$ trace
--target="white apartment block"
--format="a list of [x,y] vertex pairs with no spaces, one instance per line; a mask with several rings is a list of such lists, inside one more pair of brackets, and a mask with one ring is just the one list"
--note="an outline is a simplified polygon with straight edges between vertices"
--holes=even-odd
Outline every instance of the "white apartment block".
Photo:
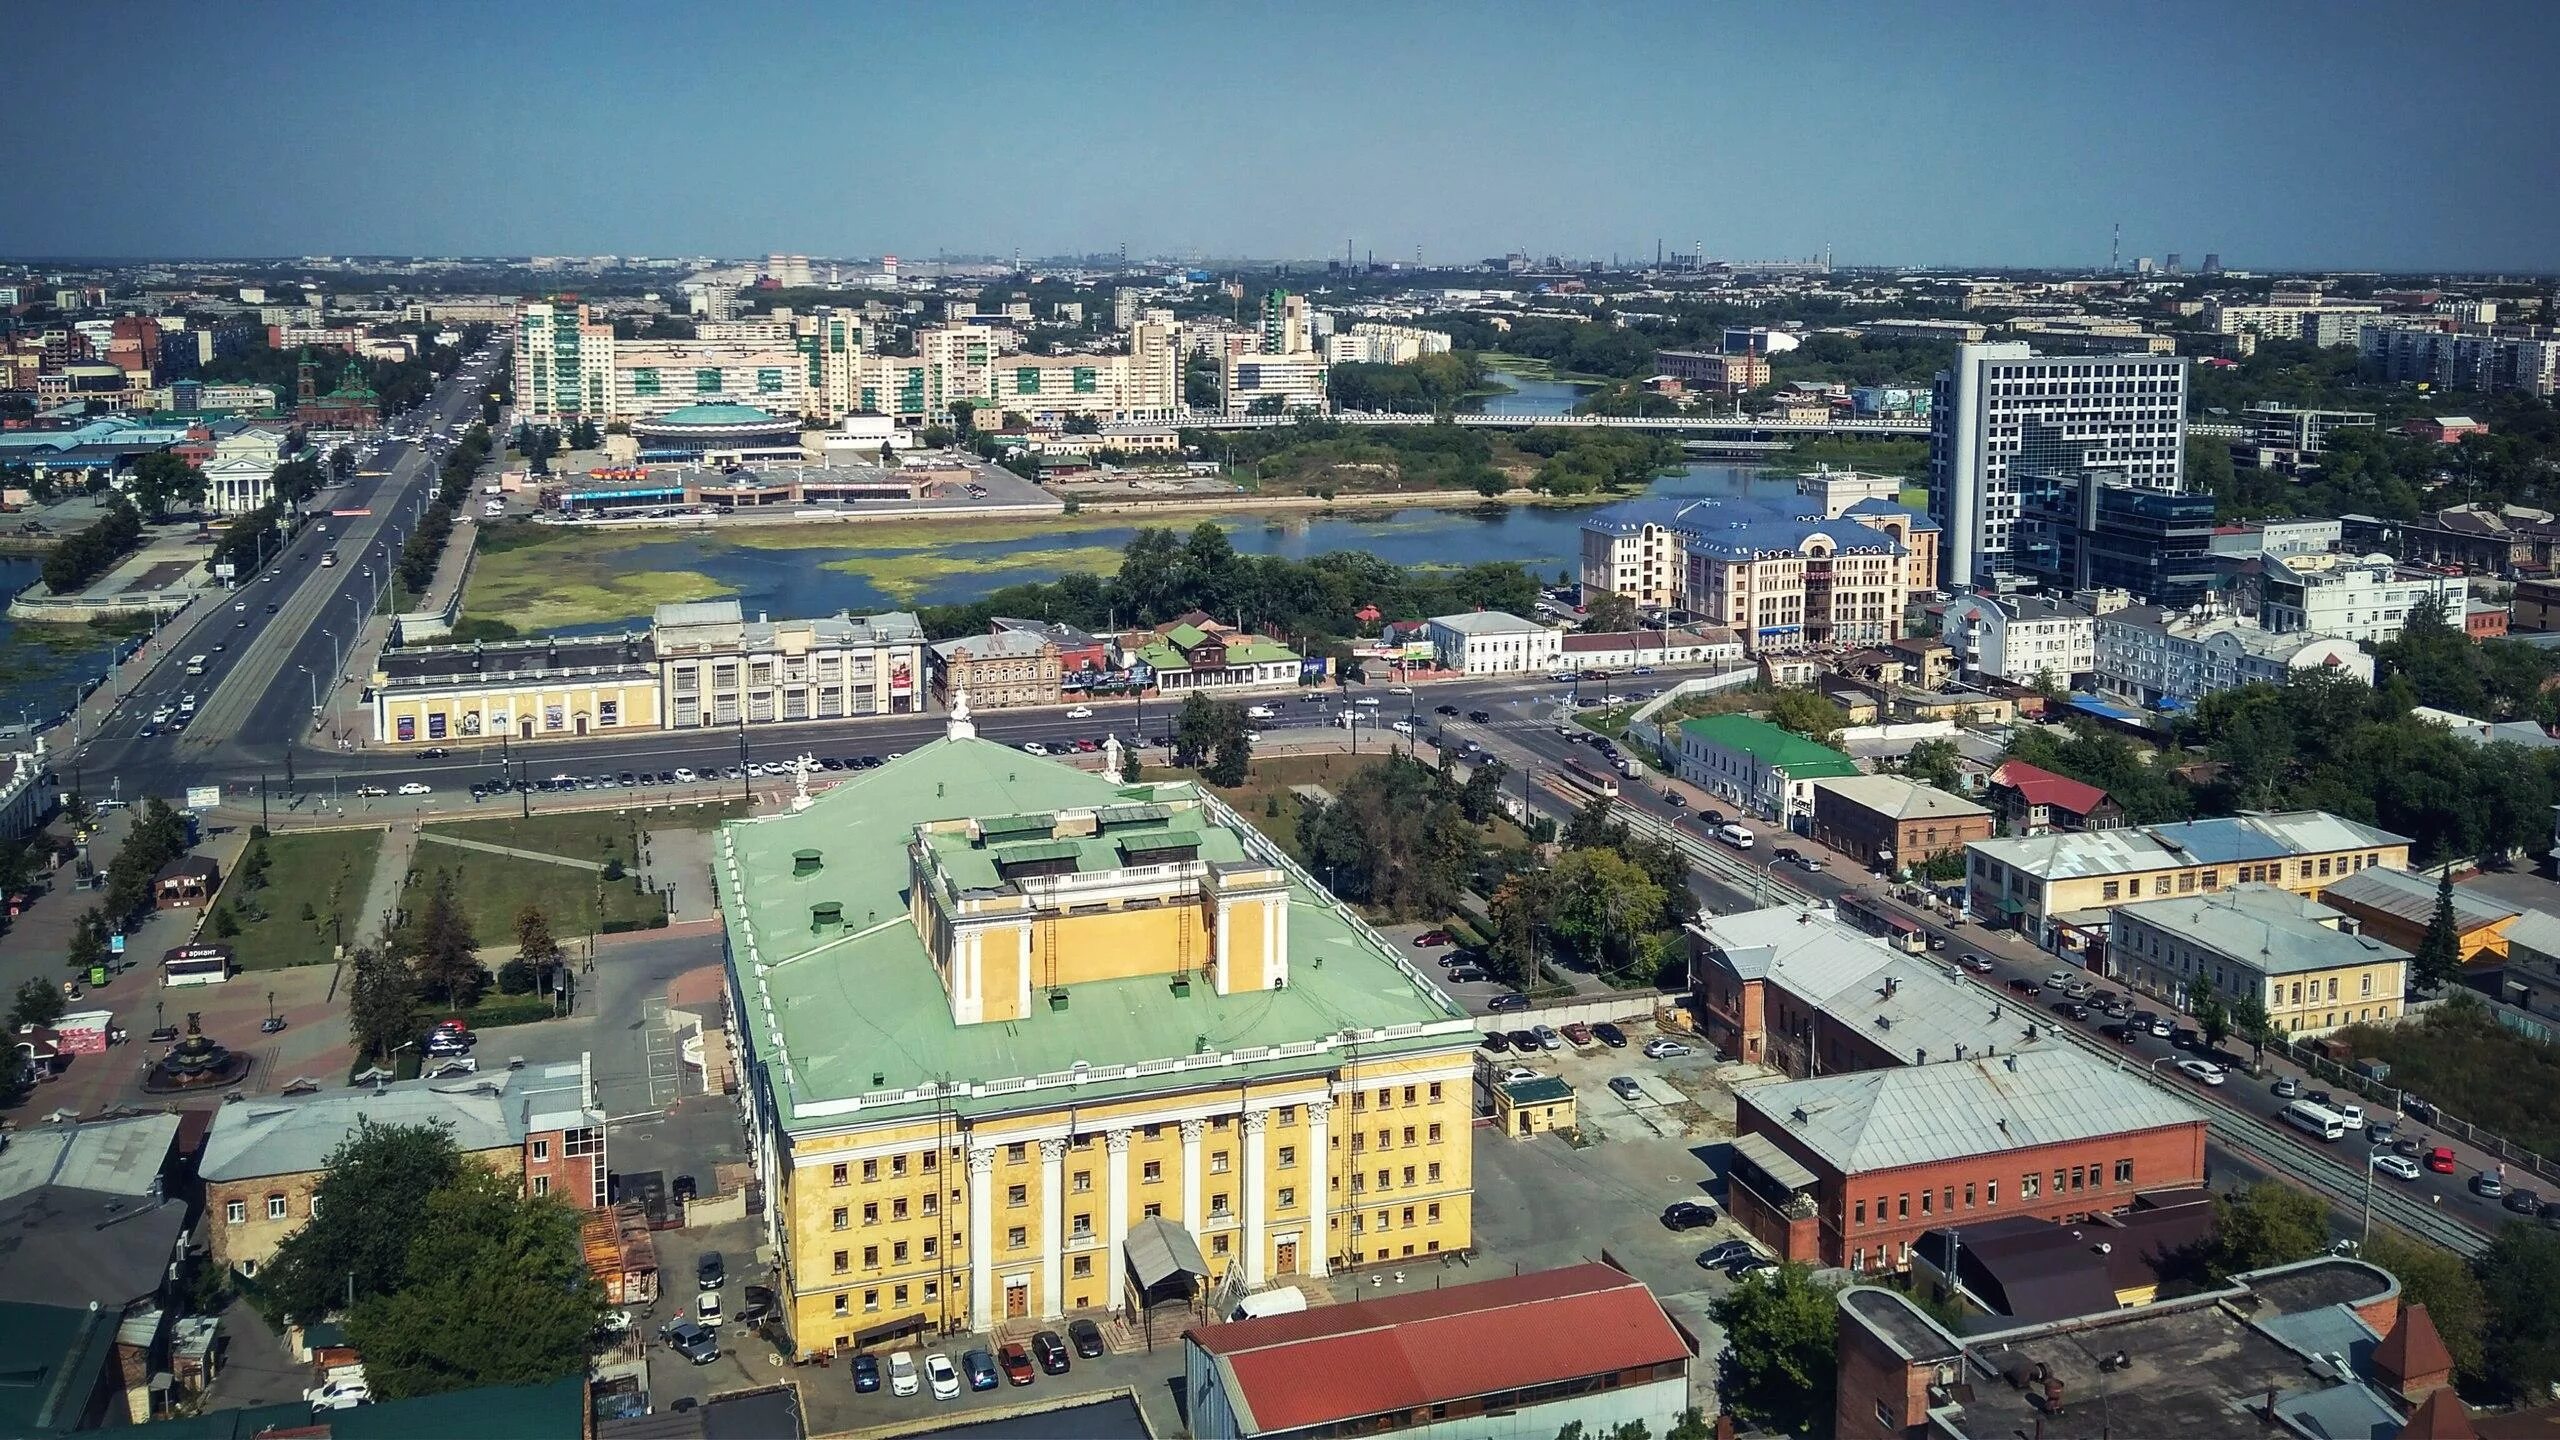
[[2094,679],[2096,691],[2111,698],[2147,708],[2182,708],[2215,693],[2256,682],[2281,683],[2295,671],[2322,667],[2370,683],[2373,677],[2373,658],[2351,639],[2297,633],[2278,634],[2238,618],[2212,614],[2191,616],[2141,605],[2111,612],[2096,619]]
[[2430,382],[2440,388],[2493,391],[2516,390],[2550,399],[2560,388],[2560,336],[2548,331],[2447,331],[2420,323],[2369,324],[2358,338],[2360,364],[2370,373],[2398,383]]
[[920,425],[950,423],[957,403],[971,404],[991,426],[1006,411],[1034,421],[1081,414],[1109,420],[1162,420],[1180,409],[1181,368],[1178,335],[1173,326],[1142,321],[1131,327],[1129,353],[1040,355],[1006,353],[1007,333],[979,324],[944,325],[918,330],[916,357],[866,356],[859,365],[853,408]]
[[535,302],[522,306],[518,315],[515,386],[518,415],[535,423],[562,424],[582,417],[604,423],[655,418],[682,407],[705,403],[744,403],[782,416],[807,415],[832,422],[853,408],[854,376],[866,344],[862,320],[853,312],[828,308],[789,318],[707,321],[693,340],[617,340],[610,323],[596,318],[586,307]]
[[2226,335],[2252,333],[2267,339],[2310,340],[2326,345],[2355,344],[2355,329],[2383,312],[2379,304],[2348,302],[2327,302],[2317,295],[2310,295],[2308,304],[2258,303],[2208,298],[2203,317],[2207,329]]
[[1449,353],[1452,348],[1451,337],[1444,332],[1416,327],[1361,321],[1351,326],[1348,332],[1332,334],[1325,339],[1324,352],[1327,363],[1402,364],[1430,355]]
[[1470,675],[1553,672],[1562,664],[1562,631],[1503,612],[1481,611],[1433,617],[1426,623],[1437,667]]
[[2149,356],[2039,356],[2024,342],[1962,344],[1954,368],[1939,373],[1933,397],[1929,491],[1930,514],[1942,524],[1945,588],[1958,591],[1995,580],[2010,569],[2011,540],[2026,498],[2070,478],[2099,479],[2136,488],[2175,492],[2181,487],[2188,360]]
[[1224,414],[1230,415],[1323,413],[1329,409],[1326,364],[1322,356],[1309,352],[1290,354],[1247,353],[1227,356],[1223,369]]
[[2038,596],[1995,596],[1963,595],[1949,602],[1942,616],[1941,637],[1955,653],[1959,664],[1969,673],[2031,687],[2044,678],[2065,689],[2095,669],[2095,616],[2079,606]]
[[2461,625],[2468,595],[2464,576],[2402,566],[2383,555],[2354,556],[2329,553],[2266,555],[2262,563],[2260,619],[2266,629],[2279,634],[2308,633],[2379,644],[2398,637],[2410,611],[2427,598],[2439,600],[2450,623]]

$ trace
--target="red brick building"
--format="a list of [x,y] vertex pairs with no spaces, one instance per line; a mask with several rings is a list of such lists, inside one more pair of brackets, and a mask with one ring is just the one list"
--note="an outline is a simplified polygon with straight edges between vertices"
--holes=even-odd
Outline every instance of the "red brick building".
[[2140,1192],[2197,1187],[2205,1181],[2205,1117],[2182,1099],[2127,1078],[2106,1062],[2075,1049],[2050,1048],[1773,1083],[1741,1091],[1728,1206],[1736,1222],[1783,1258],[1863,1272],[1901,1270],[1923,1231],[1968,1220],[2017,1215],[2059,1220],[2128,1208]]
[[2478,601],[2467,602],[2463,618],[2464,629],[2468,637],[2476,642],[2505,636],[2509,633],[2510,613],[2507,607]]

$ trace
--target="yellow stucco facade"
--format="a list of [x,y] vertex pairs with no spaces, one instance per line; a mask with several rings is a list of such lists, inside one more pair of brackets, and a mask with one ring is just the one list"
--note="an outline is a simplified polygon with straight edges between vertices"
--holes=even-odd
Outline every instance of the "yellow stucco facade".
[[1461,1053],[1349,1067],[1330,1075],[1205,1091],[1175,1091],[1099,1106],[1034,1110],[960,1130],[913,1123],[795,1140],[783,1198],[790,1231],[783,1298],[802,1349],[856,1348],[892,1333],[982,1330],[1002,1322],[1116,1308],[1128,1229],[1147,1217],[1169,1218],[1191,1230],[1214,1275],[1240,1265],[1249,1284],[1467,1249],[1472,1233],[1468,1058]]
[[[1163,1220],[1189,1234],[1211,1284],[1233,1279],[1247,1289],[1363,1264],[1402,1263],[1471,1247],[1473,1025],[1462,1015],[1399,999],[1394,1023],[1360,1023],[1342,986],[1405,987],[1407,962],[1351,920],[1223,807],[1181,797],[918,821],[905,829],[902,910],[819,898],[856,853],[813,827],[808,842],[773,841],[784,875],[766,880],[766,922],[732,931],[733,976],[742,936],[767,965],[806,935],[818,951],[781,967],[896,965],[929,969],[933,986],[905,1015],[898,1044],[921,1054],[968,1052],[993,1033],[1003,1048],[960,1076],[962,1096],[923,1115],[899,1096],[876,1121],[842,1102],[768,1133],[778,1288],[797,1348],[811,1353],[1121,1309],[1144,1302],[1129,1258]],[[860,946],[905,938],[893,959],[863,961]],[[843,1040],[813,1031],[789,1037],[798,1051]],[[998,752],[982,764],[1047,765]],[[851,805],[862,794],[843,790],[819,803]]]
[[488,683],[421,690],[379,689],[375,704],[376,740],[398,743],[446,743],[504,736],[521,741],[659,729],[661,724],[660,685],[654,674],[644,672],[592,681],[513,682],[500,679]]

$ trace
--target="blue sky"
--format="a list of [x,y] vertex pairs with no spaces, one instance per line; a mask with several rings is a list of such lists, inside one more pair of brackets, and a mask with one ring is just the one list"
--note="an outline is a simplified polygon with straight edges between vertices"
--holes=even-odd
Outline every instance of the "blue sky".
[[1041,254],[1084,250],[1301,257],[1360,251],[1447,261],[1501,253],[1650,254],[1657,239],[1732,259],[1804,255],[1830,245],[1841,263],[2102,263],[2114,221],[2131,256],[2218,251],[2230,266],[2560,269],[2560,3],[2080,3],[1472,4],[1066,5],[663,3],[154,3],[12,7],[12,72],[42,82],[0,112],[0,254],[581,253]]

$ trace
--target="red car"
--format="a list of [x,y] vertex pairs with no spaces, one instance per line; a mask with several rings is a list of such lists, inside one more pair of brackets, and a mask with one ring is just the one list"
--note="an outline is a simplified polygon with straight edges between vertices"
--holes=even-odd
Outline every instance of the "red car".
[[1035,1372],[1033,1364],[1024,1346],[1018,1342],[1009,1342],[1002,1347],[999,1353],[999,1364],[1009,1383],[1015,1386],[1027,1386],[1033,1383]]
[[2457,1167],[2454,1153],[2447,1147],[2435,1147],[2430,1150],[2425,1159],[2426,1169],[2437,1173],[2448,1174],[2455,1173]]
[[1586,1046],[1594,1043],[1593,1033],[1588,1025],[1582,1022],[1574,1022],[1561,1027],[1561,1032],[1566,1039],[1578,1046]]
[[1433,930],[1417,934],[1410,943],[1415,947],[1422,948],[1449,945],[1452,938],[1445,930]]

